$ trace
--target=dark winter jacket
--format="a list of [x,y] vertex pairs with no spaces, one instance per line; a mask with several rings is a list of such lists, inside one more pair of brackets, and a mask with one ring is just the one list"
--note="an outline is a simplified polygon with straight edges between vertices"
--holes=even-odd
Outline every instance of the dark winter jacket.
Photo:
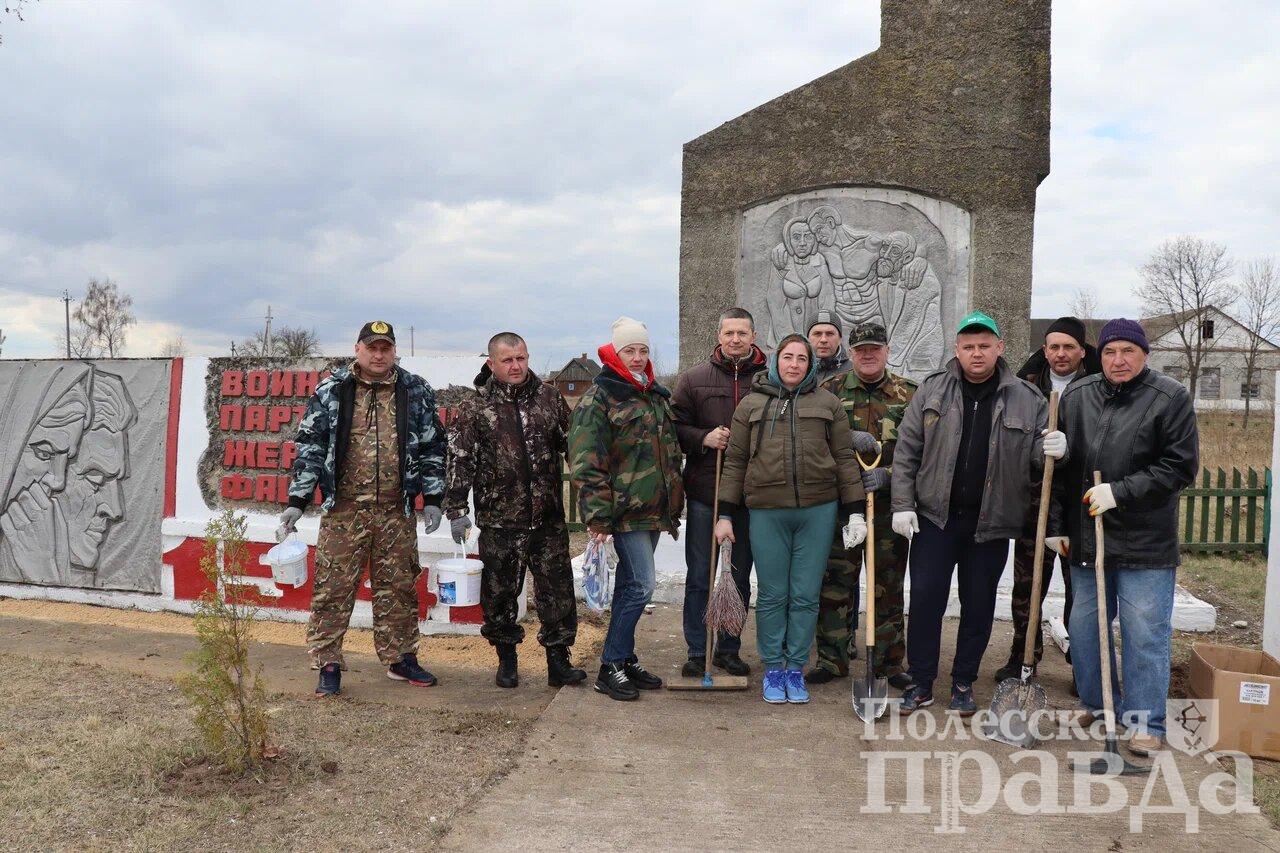
[[[964,423],[961,367],[953,357],[944,368],[926,377],[919,386],[898,429],[898,441],[894,455],[891,504],[894,512],[916,511],[940,528],[947,526],[953,481]],[[998,385],[992,410],[988,460],[975,540],[980,542],[1017,537],[1022,531],[1036,480],[1043,469],[1043,431],[1047,424],[1047,402],[1034,386],[1016,377],[1002,358],[997,361]]]
[[465,396],[449,429],[449,449],[443,510],[452,519],[468,513],[468,493],[473,491],[477,523],[480,527],[525,530],[538,528],[550,520],[564,521],[562,473],[568,447],[569,409],[558,391],[531,373],[521,385],[513,387],[494,378],[486,365],[476,380],[477,393]]
[[671,401],[681,446],[686,456],[683,476],[686,497],[709,506],[714,503],[716,454],[705,447],[702,442],[712,429],[730,426],[735,408],[750,391],[753,375],[767,367],[766,359],[762,351],[753,346],[751,352],[739,362],[726,359],[718,345],[708,361],[690,368],[678,377]]
[[852,445],[851,430],[839,398],[816,385],[817,366],[812,360],[809,374],[795,389],[787,390],[776,376],[776,353],[770,356],[770,371],[756,373],[751,392],[736,409],[732,422],[730,444],[724,458],[719,515],[732,514],[741,503],[752,509],[805,508],[839,500],[843,515],[861,510],[865,495]]
[[[333,508],[349,444],[351,421],[355,406],[356,379],[349,368],[339,368],[320,383],[310,400],[294,441],[297,450],[289,491],[289,506],[304,508],[311,503],[316,487],[320,489],[324,512]],[[396,366],[395,401],[400,486],[406,515],[411,514],[415,500],[420,494],[427,504],[440,505],[444,489],[446,438],[438,416],[434,391],[425,380]]]
[[1180,564],[1177,511],[1180,491],[1193,483],[1198,469],[1198,435],[1194,408],[1186,388],[1175,380],[1147,369],[1122,386],[1113,386],[1100,374],[1076,382],[1064,393],[1060,403],[1060,428],[1068,438],[1068,460],[1055,474],[1048,534],[1069,536],[1071,562],[1091,565],[1096,558],[1095,524],[1082,501],[1085,492],[1093,486],[1093,470],[1101,471],[1102,481],[1111,485],[1117,506],[1104,514],[1105,562],[1108,567],[1170,567]]
[[681,453],[670,403],[670,392],[653,380],[651,363],[643,388],[627,372],[609,344],[598,350],[604,367],[573,411],[570,433],[570,459],[582,520],[592,532],[611,533],[646,530],[677,532],[683,505],[683,486],[681,478]]

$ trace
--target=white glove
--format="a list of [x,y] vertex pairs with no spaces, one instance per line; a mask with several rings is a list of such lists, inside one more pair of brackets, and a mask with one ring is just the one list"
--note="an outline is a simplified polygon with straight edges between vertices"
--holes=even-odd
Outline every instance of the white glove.
[[441,507],[429,504],[424,506],[422,512],[424,523],[424,532],[429,535],[433,533],[440,527],[443,517],[443,511]]
[[1046,537],[1045,542],[1045,547],[1049,550],[1065,558],[1069,555],[1070,545],[1070,541],[1068,537],[1064,536],[1057,536],[1055,537]]
[[1041,432],[1044,437],[1043,444],[1044,456],[1049,458],[1060,459],[1065,455],[1067,448],[1067,441],[1064,433],[1057,430],[1050,432],[1047,430]]
[[295,507],[288,507],[281,514],[279,518],[280,524],[276,532],[276,538],[278,542],[282,542],[290,533],[296,532],[296,523],[302,517],[303,513],[302,509]]
[[912,511],[902,511],[893,513],[891,526],[895,533],[909,539],[920,529],[916,512]]
[[860,513],[852,513],[849,518],[847,525],[842,529],[845,549],[852,549],[863,543],[867,537],[868,527],[864,515]]
[[1113,494],[1113,489],[1110,483],[1104,483],[1085,491],[1083,502],[1089,504],[1089,515],[1095,517],[1109,510],[1116,508],[1117,504]]

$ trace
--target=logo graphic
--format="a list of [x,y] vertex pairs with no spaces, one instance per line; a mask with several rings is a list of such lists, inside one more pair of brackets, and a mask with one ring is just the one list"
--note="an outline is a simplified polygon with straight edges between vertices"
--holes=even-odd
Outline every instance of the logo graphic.
[[389,326],[384,322],[380,321],[376,321],[371,324],[371,331],[376,334],[386,334],[389,330]]
[[1168,699],[1166,707],[1167,740],[1170,747],[1192,756],[1197,756],[1212,748],[1217,741],[1218,733],[1216,709],[1217,700],[1193,699]]

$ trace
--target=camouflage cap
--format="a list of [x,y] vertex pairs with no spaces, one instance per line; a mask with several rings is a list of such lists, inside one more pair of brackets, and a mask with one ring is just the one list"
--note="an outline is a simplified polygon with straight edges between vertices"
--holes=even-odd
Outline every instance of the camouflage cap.
[[848,342],[851,348],[855,348],[861,345],[871,344],[884,345],[888,344],[887,332],[881,324],[873,322],[863,322],[854,327],[849,336]]

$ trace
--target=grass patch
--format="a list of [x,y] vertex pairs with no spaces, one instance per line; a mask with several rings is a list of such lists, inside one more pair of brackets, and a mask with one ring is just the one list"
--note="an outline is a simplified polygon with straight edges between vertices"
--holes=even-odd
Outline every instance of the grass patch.
[[1260,470],[1271,465],[1274,421],[1267,404],[1263,404],[1260,411],[1251,411],[1248,429],[1241,427],[1244,411],[1222,411],[1197,413],[1201,467],[1207,467],[1215,470],[1220,467],[1229,472],[1235,466],[1243,471],[1251,466]]

